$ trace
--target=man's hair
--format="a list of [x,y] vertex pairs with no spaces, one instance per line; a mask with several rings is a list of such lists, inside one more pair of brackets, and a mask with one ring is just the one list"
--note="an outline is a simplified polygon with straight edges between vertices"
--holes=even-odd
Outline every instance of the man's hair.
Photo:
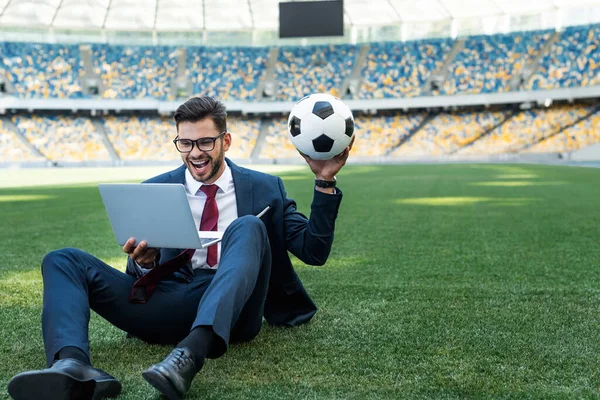
[[192,97],[178,107],[173,117],[176,124],[177,131],[181,122],[197,122],[209,116],[213,121],[220,133],[227,131],[227,124],[226,122],[227,114],[225,105],[221,102],[209,96],[201,96],[199,97]]

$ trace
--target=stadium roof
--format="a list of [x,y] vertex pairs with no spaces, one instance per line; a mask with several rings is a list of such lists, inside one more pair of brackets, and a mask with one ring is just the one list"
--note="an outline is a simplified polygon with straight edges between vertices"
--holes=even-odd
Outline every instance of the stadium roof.
[[[278,0],[0,0],[0,26],[8,26],[87,29],[175,31],[204,30],[276,29],[278,25]],[[348,25],[359,26],[387,25],[407,21],[426,21],[515,14],[529,14],[567,8],[600,5],[600,0],[390,0],[344,0],[345,20]]]

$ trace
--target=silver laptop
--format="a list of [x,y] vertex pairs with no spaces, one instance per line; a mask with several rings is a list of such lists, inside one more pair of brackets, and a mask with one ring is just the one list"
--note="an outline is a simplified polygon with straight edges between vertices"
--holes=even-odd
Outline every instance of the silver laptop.
[[194,221],[186,193],[185,187],[181,184],[134,184],[112,183],[98,185],[101,196],[103,201],[118,244],[123,246],[127,240],[132,237],[136,239],[136,244],[143,240],[147,242],[148,247],[163,248],[198,249],[207,247],[218,242],[222,239],[223,232],[207,231],[199,231]]

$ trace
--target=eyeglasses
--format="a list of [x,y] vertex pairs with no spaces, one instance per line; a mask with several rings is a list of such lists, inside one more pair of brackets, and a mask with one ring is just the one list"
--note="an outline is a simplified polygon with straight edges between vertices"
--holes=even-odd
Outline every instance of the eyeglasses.
[[184,139],[180,139],[176,138],[173,141],[178,151],[182,153],[188,153],[192,151],[195,143],[198,149],[204,152],[208,152],[213,150],[215,146],[216,140],[222,137],[222,136],[228,132],[221,132],[218,136],[210,138],[211,137],[201,138],[196,140]]

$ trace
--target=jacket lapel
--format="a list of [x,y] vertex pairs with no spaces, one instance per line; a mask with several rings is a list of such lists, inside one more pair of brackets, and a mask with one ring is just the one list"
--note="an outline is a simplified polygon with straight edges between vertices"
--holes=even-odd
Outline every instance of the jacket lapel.
[[248,174],[230,160],[226,159],[227,162],[231,170],[235,189],[238,217],[246,215],[253,214],[254,210],[254,197],[253,184]]
[[185,175],[186,167],[184,163],[183,165],[171,172],[171,174],[169,178],[169,182],[172,183],[176,183],[185,184]]

